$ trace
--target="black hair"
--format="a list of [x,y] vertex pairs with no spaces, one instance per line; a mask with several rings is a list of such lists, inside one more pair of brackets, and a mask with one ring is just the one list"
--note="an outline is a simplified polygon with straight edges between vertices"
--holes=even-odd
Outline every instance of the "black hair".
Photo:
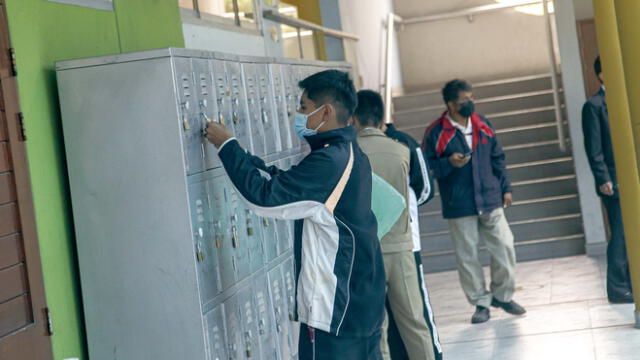
[[472,87],[469,83],[463,80],[457,79],[450,81],[446,84],[442,90],[442,94],[445,104],[449,102],[456,102],[459,98],[459,93],[462,91],[471,91]]
[[319,105],[326,103],[330,103],[335,107],[337,120],[342,125],[348,125],[355,109],[357,104],[356,93],[355,87],[347,72],[335,70],[326,70],[310,76],[299,82],[299,87],[307,93],[308,98]]
[[602,68],[601,63],[600,56],[598,56],[595,61],[594,64],[594,69],[596,76],[600,75],[602,72]]
[[358,104],[354,112],[354,117],[359,124],[364,127],[370,126],[375,127],[379,127],[384,117],[384,105],[382,97],[379,93],[371,90],[362,90],[357,93],[357,102]]

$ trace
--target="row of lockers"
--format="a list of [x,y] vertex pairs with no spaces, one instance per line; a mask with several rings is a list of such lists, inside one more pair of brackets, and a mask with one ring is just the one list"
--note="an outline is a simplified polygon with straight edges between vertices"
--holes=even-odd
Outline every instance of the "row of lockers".
[[[205,142],[201,135],[208,119],[224,124],[238,139],[243,146],[259,157],[301,147],[301,140],[296,136],[293,126],[293,117],[299,104],[301,92],[297,83],[311,74],[336,67],[335,66],[316,64],[283,64],[269,62],[268,58],[241,57],[224,59],[178,58],[174,62],[181,120],[184,133],[185,151],[188,175],[220,166],[214,146]],[[339,70],[349,71],[344,67]]]
[[[216,302],[216,297],[237,283],[256,273],[263,272],[264,267],[293,248],[293,221],[257,217],[240,197],[226,175],[219,171],[212,171],[190,176],[190,183],[188,187],[195,256],[198,268],[198,283],[204,313]],[[305,153],[299,153],[270,163],[285,171],[302,159]]]
[[301,94],[298,82],[310,74],[330,68],[349,71],[348,64],[237,56],[184,49],[163,49],[136,53],[70,61],[58,64],[57,70],[79,262],[89,354],[92,359],[118,359],[287,360],[296,358],[293,317],[295,305],[295,276],[293,254],[293,222],[257,217],[236,191],[220,164],[216,149],[202,135],[208,119],[224,124],[248,151],[285,170],[297,164],[308,150],[295,135],[292,122]]

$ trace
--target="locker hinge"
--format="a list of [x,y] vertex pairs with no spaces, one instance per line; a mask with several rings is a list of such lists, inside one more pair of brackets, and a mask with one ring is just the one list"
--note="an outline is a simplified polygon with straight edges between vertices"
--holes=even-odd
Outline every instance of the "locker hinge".
[[48,308],[44,308],[45,321],[46,331],[48,336],[52,336],[53,334],[53,327],[49,308],[47,307]]
[[27,140],[26,131],[24,124],[24,117],[22,112],[16,114],[17,117],[19,134],[19,140],[23,142]]
[[17,69],[15,56],[15,52],[13,48],[9,48],[8,51],[8,58],[11,68],[10,68],[12,77],[13,76],[17,76]]

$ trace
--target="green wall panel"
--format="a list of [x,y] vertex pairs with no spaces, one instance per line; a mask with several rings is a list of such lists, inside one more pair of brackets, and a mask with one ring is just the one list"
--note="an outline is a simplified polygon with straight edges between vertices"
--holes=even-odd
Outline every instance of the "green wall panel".
[[84,57],[88,57],[154,48],[183,45],[182,30],[177,1],[169,0],[116,0],[116,12],[52,3],[42,0],[6,0],[12,45],[16,53],[19,92],[28,138],[27,149],[36,216],[36,222],[42,259],[47,303],[51,310],[54,332],[52,343],[55,360],[71,357],[87,358],[73,229],[54,65],[56,61]]

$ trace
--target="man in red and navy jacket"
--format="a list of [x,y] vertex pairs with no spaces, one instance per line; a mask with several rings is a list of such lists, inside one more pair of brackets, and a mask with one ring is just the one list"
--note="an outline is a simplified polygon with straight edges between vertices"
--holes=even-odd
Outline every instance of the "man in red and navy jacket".
[[[489,306],[500,307],[511,314],[522,315],[526,310],[512,300],[515,289],[515,262],[514,239],[503,210],[512,204],[512,188],[506,171],[505,156],[496,138],[495,132],[489,122],[482,116],[475,113],[471,87],[466,81],[454,80],[446,84],[442,92],[447,109],[440,118],[427,128],[423,143],[430,169],[438,182],[444,218],[449,220],[449,225],[455,249],[461,286],[470,303],[477,307],[471,323],[487,322],[490,317]],[[478,258],[478,243],[481,236],[485,241],[492,261],[491,290],[487,291],[482,267]]]

